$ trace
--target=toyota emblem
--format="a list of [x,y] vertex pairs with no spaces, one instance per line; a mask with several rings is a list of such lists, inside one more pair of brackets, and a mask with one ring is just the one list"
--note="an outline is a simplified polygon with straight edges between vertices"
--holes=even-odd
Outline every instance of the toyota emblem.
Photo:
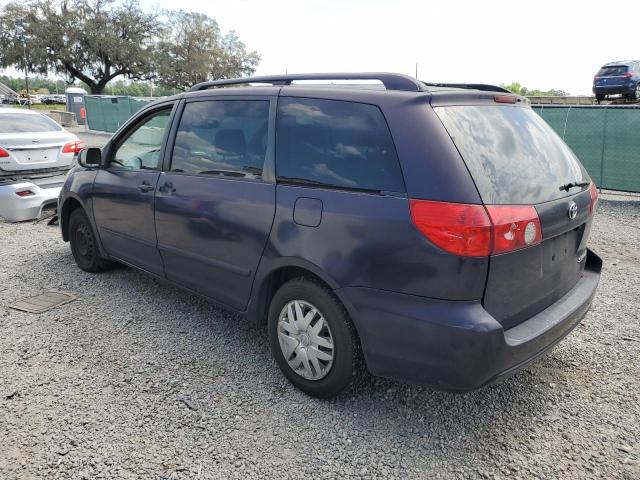
[[569,206],[568,213],[569,218],[572,220],[576,218],[576,216],[577,218],[578,208],[576,203],[572,201]]

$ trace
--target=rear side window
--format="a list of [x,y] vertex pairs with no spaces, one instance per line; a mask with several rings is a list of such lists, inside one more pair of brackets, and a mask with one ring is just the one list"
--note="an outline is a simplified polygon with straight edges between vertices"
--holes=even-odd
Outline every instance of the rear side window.
[[278,103],[276,155],[278,181],[361,190],[403,192],[405,188],[398,160],[388,127],[380,110],[375,106],[351,102],[300,98],[280,98]]
[[61,131],[62,127],[52,120],[45,116],[40,114],[0,113],[0,133],[31,133],[50,132]]
[[269,102],[260,100],[212,100],[187,103],[182,114],[172,154],[171,171],[184,173],[252,179],[261,178],[267,149],[269,106]]
[[488,105],[476,106],[450,106],[434,108],[461,154],[475,182],[484,203],[489,204],[535,204],[560,198],[578,192],[574,190],[568,193],[559,187],[568,183],[590,181],[588,174],[570,149],[541,117],[529,108]]
[[597,76],[619,76],[623,75],[628,72],[628,66],[609,66],[607,67],[603,67],[598,71]]

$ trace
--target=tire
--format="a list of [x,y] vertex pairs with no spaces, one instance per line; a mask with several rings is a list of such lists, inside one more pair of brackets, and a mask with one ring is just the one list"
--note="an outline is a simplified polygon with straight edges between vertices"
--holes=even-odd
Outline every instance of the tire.
[[605,95],[603,94],[596,94],[595,96],[596,100],[598,103],[604,100],[605,99]]
[[634,93],[629,97],[632,99],[636,100],[640,100],[640,83],[639,81],[636,85],[636,86]]
[[100,256],[96,239],[92,227],[88,218],[83,209],[79,208],[72,212],[69,221],[68,236],[73,256],[78,267],[87,272],[96,273],[109,269],[114,263]]
[[[358,337],[354,327],[344,307],[329,289],[319,282],[304,278],[297,278],[283,284],[272,299],[269,311],[268,324],[269,341],[274,359],[287,379],[296,387],[309,395],[320,398],[334,397],[349,387],[357,384],[365,375],[365,369]],[[291,322],[292,316],[296,321],[304,317],[302,322]],[[296,302],[301,310],[296,309]],[[313,308],[317,312],[313,316]]]

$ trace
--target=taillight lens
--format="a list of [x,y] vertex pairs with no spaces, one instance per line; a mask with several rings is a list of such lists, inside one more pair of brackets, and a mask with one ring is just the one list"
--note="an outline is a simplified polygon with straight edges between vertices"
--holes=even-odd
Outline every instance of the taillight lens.
[[20,191],[16,192],[16,195],[20,197],[25,197],[30,196],[35,194],[30,190],[22,190],[24,191]]
[[486,211],[482,205],[461,204],[419,200],[410,200],[410,208],[412,220],[416,227],[437,246],[450,253],[462,256],[486,256],[490,254],[491,234],[491,223]]
[[628,78],[630,78],[634,75],[630,72],[628,72],[624,74],[623,77]]
[[591,182],[589,186],[589,190],[591,199],[590,204],[590,213],[591,215],[595,214],[596,210],[596,206],[599,198],[598,192],[594,182]]
[[9,152],[1,147],[0,148],[0,158],[10,157],[9,156]]
[[486,208],[492,223],[492,237],[493,241],[492,250],[493,254],[503,253],[516,250],[540,243],[542,239],[542,232],[539,218],[535,209],[533,206],[518,206],[488,205]]
[[509,252],[540,243],[542,239],[542,232],[539,218],[534,206],[514,206],[492,205],[488,206],[417,200],[410,200],[410,210],[413,223],[423,235],[440,248],[455,255],[476,257]]
[[84,143],[80,140],[76,141],[70,142],[64,145],[62,151],[64,153],[75,153],[73,154],[79,153],[84,147]]

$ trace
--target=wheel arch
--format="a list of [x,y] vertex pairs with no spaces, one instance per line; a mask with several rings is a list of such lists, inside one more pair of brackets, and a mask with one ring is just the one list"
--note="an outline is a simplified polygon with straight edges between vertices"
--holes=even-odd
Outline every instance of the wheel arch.
[[247,316],[252,322],[266,327],[269,307],[274,294],[285,282],[294,278],[304,277],[324,285],[336,295],[351,316],[350,309],[335,291],[340,287],[334,279],[329,276],[314,264],[299,258],[287,257],[270,263],[270,267],[259,269],[254,285],[253,291],[247,311]]
[[73,211],[79,208],[84,209],[82,202],[75,196],[68,196],[64,201],[60,209],[59,215],[59,219],[62,237],[65,242],[69,241],[69,234],[68,230],[69,224],[69,220]]

